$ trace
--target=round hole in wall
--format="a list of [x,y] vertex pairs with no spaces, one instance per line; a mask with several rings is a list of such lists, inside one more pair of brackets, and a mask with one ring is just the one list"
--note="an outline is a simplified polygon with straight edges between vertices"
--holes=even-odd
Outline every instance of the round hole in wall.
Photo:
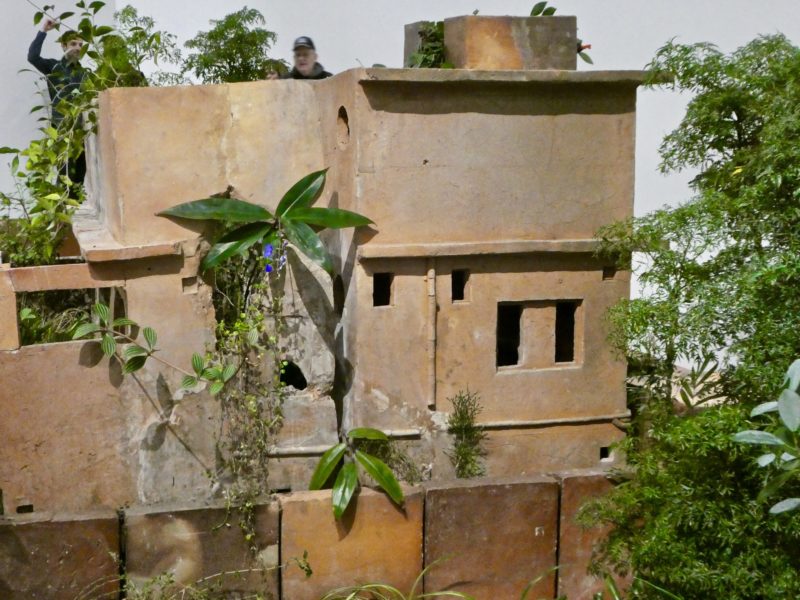
[[291,386],[298,390],[306,389],[307,385],[307,381],[300,367],[293,362],[287,360],[282,366],[280,377],[280,382],[287,386]]
[[349,141],[350,135],[349,119],[347,111],[343,105],[339,107],[337,119],[337,141],[340,149],[344,149],[347,145]]

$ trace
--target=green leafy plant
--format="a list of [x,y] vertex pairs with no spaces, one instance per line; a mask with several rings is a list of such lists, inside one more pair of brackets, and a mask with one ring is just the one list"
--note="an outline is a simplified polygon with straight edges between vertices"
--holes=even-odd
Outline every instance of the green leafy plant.
[[467,391],[459,391],[459,392],[449,400],[454,408],[448,417],[447,423],[450,434],[454,436],[453,450],[448,455],[455,469],[456,477],[461,478],[479,477],[485,474],[485,469],[481,459],[487,454],[483,445],[486,435],[482,428],[476,425],[476,421],[483,408],[480,403],[478,394]]
[[548,1],[541,1],[534,5],[531,11],[530,16],[534,17],[541,16],[545,17],[554,15],[556,11],[556,8],[552,6],[548,6]]
[[447,61],[445,56],[444,33],[444,21],[431,21],[422,25],[419,31],[420,42],[416,51],[410,57],[408,66],[412,68],[442,68],[453,69],[453,64]]
[[[556,8],[552,6],[548,6],[548,1],[540,1],[533,6],[530,15],[532,17],[547,17],[552,16],[556,13]],[[591,44],[584,44],[582,39],[578,39],[577,44],[577,54],[583,61],[589,64],[593,64],[593,61],[586,51],[586,50],[591,49]]]
[[402,506],[404,501],[404,494],[395,476],[386,464],[378,458],[359,449],[357,444],[361,440],[371,440],[388,441],[386,434],[376,429],[362,427],[350,430],[341,442],[332,447],[323,454],[311,478],[308,489],[315,490],[322,489],[331,478],[335,471],[340,467],[332,487],[332,505],[335,518],[341,518],[359,487],[359,467],[369,475],[375,482],[397,505]]
[[343,228],[368,225],[373,222],[368,218],[353,212],[336,208],[317,208],[312,206],[320,196],[325,183],[327,169],[309,174],[296,183],[283,197],[277,207],[274,215],[264,207],[231,197],[227,194],[184,203],[158,213],[159,215],[186,219],[215,221],[225,223],[235,223],[239,225],[217,240],[202,261],[202,269],[209,269],[217,266],[233,256],[242,254],[255,245],[269,246],[282,245],[283,237],[331,274],[332,262],[321,240],[312,227],[329,228]]
[[[772,450],[758,457],[757,462],[759,467],[777,469],[777,473],[769,481],[759,495],[759,500],[764,500],[773,496],[791,481],[800,478],[800,439],[798,435],[800,424],[800,360],[795,360],[786,373],[785,386],[777,400],[760,404],[751,411],[750,417],[765,415],[770,416],[771,421],[767,430],[746,430],[736,433],[733,437],[734,441],[748,444],[768,446]],[[800,505],[800,497],[790,497],[776,503],[770,509],[770,514],[777,514],[797,509]],[[778,419],[774,417],[777,412]]]
[[265,19],[259,11],[245,6],[240,10],[227,15],[219,20],[210,20],[212,27],[209,31],[201,32],[184,44],[191,51],[184,62],[183,73],[190,71],[204,83],[227,83],[259,80],[265,78],[268,73],[273,72],[284,73],[287,69],[287,64],[283,60],[269,58],[269,52],[277,38],[276,34],[259,26],[265,24]]

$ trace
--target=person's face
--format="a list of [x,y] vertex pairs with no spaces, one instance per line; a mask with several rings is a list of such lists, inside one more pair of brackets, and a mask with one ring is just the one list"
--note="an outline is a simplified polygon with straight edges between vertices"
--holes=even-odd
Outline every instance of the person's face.
[[62,48],[67,61],[74,62],[79,59],[81,51],[84,41],[79,38],[74,38],[62,45]]
[[294,52],[294,65],[298,72],[305,76],[311,75],[312,71],[317,59],[317,55],[315,51],[306,47],[299,47]]

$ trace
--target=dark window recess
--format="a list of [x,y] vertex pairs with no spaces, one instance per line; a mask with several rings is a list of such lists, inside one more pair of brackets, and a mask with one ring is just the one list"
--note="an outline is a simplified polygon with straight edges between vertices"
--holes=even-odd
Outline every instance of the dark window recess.
[[577,307],[577,302],[556,302],[556,309],[555,336],[555,363],[573,362],[575,357],[575,315]]
[[333,281],[333,289],[334,311],[340,318],[343,314],[346,293],[345,290],[342,277],[340,275],[336,275]]
[[617,270],[614,266],[605,266],[602,270],[602,280],[612,280],[615,278]]
[[373,306],[387,306],[391,304],[391,294],[393,279],[393,273],[375,273],[373,276]]
[[496,363],[497,367],[516,365],[519,363],[520,329],[522,310],[522,304],[498,304],[497,317],[497,332]]
[[16,507],[16,513],[21,514],[33,513],[34,512],[34,508],[32,504],[23,504],[25,505],[20,505]]
[[453,270],[451,274],[451,295],[452,301],[461,301],[465,300],[465,293],[467,284],[469,277],[469,270]]
[[282,366],[280,378],[280,382],[287,386],[291,386],[298,390],[306,389],[307,385],[307,381],[301,369],[294,363],[288,360],[285,365]]
[[600,450],[600,459],[602,460],[606,460],[610,458],[610,448],[608,447],[601,447]]

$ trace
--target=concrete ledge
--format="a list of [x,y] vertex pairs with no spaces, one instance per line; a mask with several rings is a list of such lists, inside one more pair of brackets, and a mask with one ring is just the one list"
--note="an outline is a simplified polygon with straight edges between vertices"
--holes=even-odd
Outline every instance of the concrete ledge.
[[391,83],[471,84],[478,83],[542,84],[615,84],[633,86],[640,86],[649,75],[649,71],[637,70],[599,71],[550,70],[492,70],[452,69],[396,69],[373,68],[364,70],[358,82],[364,85]]
[[182,241],[178,241],[128,246],[120,244],[99,220],[97,213],[92,205],[86,204],[73,215],[73,232],[79,244],[82,256],[89,262],[102,262],[148,258],[181,254]]
[[124,280],[118,279],[104,279],[103,274],[98,272],[86,263],[74,264],[15,268],[8,271],[11,282],[15,292],[31,292],[93,288],[118,287],[124,286]]
[[579,239],[575,240],[504,240],[492,242],[461,242],[417,244],[366,244],[359,246],[357,256],[359,260],[386,258],[440,257],[449,256],[470,256],[539,253],[593,253],[600,247],[600,241],[595,239]]

